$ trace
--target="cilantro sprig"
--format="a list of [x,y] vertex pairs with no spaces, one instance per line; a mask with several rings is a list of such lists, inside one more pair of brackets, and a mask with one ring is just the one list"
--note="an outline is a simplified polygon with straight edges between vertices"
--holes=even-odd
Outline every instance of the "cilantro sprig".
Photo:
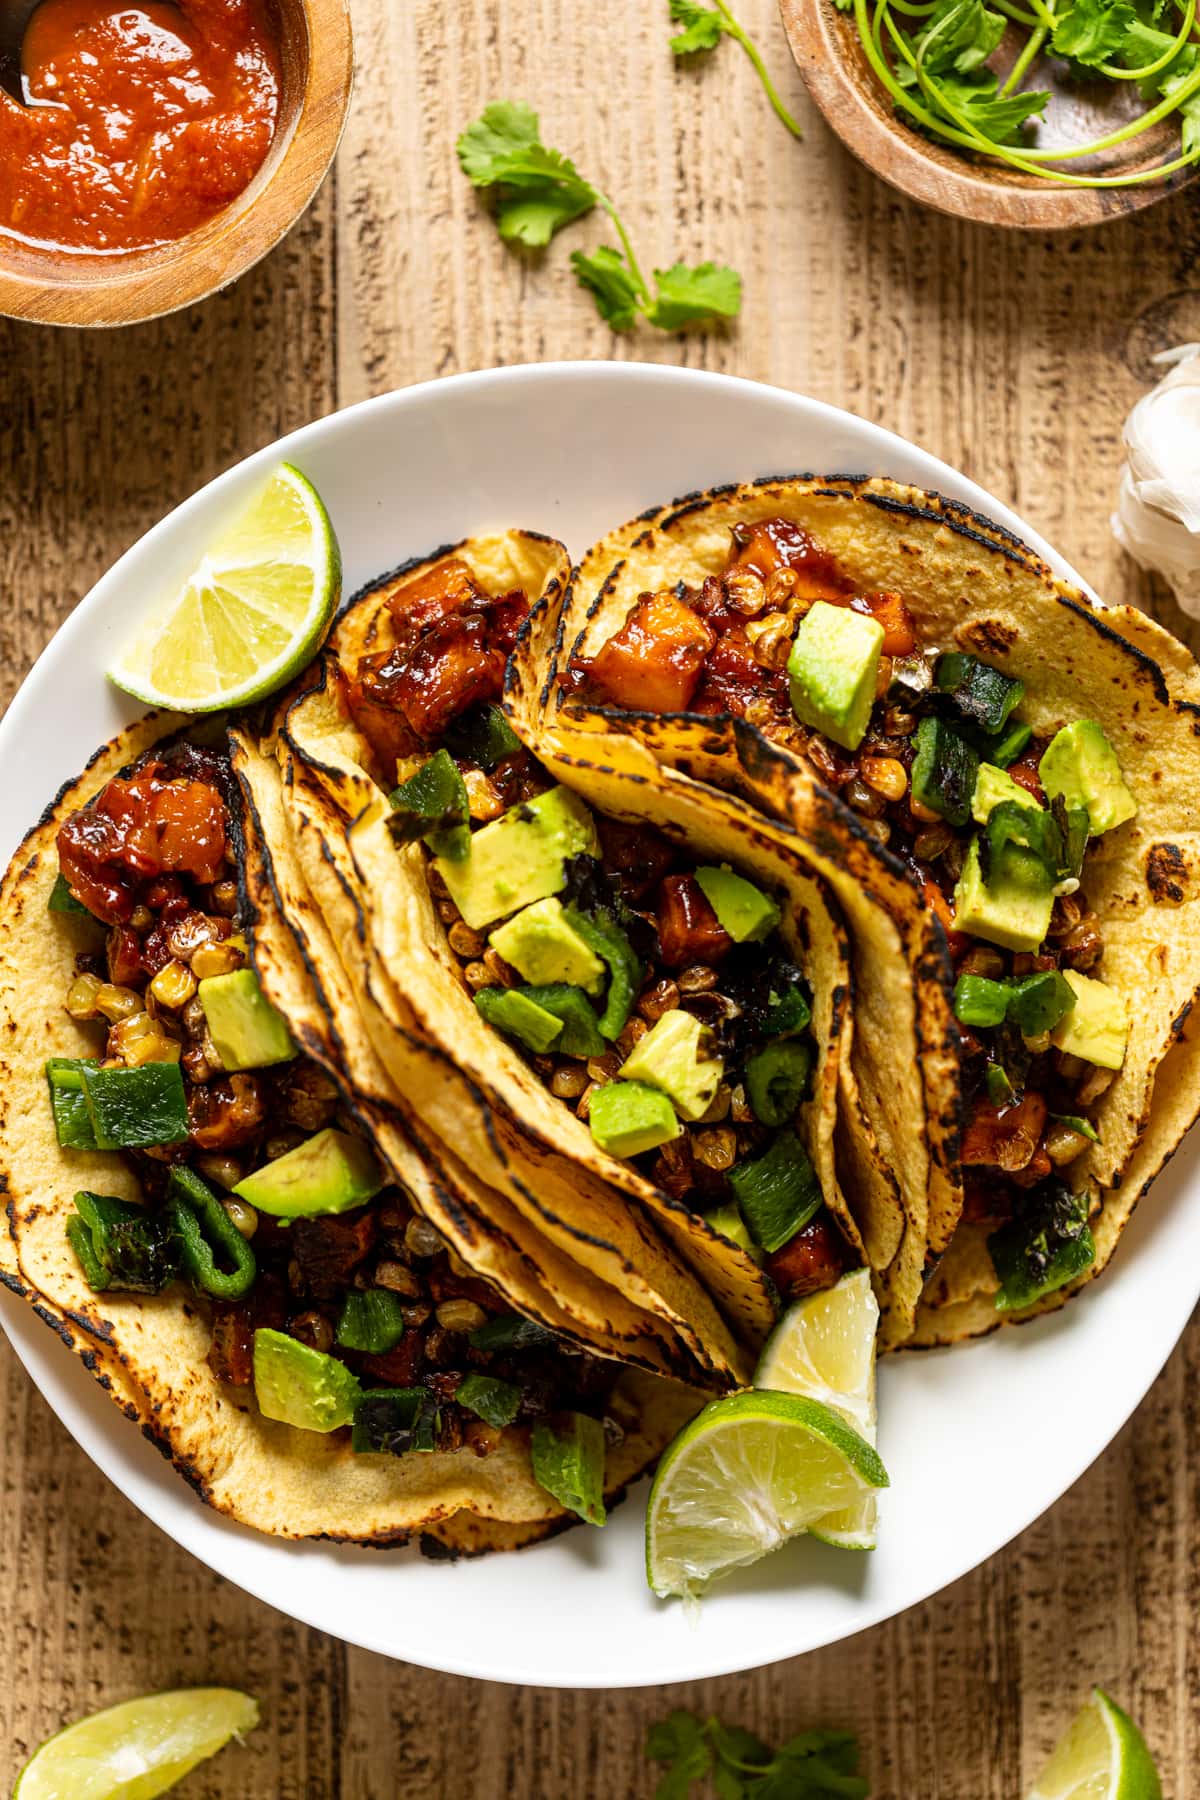
[[684,29],[670,39],[670,48],[677,57],[715,50],[725,35],[739,44],[752,64],[775,114],[793,136],[800,140],[803,134],[798,121],[785,107],[754,41],[737,20],[724,0],[717,0],[714,7],[706,7],[697,0],[669,0],[670,19]]
[[773,1753],[757,1736],[739,1727],[726,1726],[714,1717],[702,1718],[680,1709],[648,1730],[645,1748],[647,1759],[667,1766],[656,1787],[656,1800],[687,1800],[694,1785],[711,1779],[720,1800],[868,1800],[870,1783],[857,1773],[859,1754],[856,1738],[849,1732],[813,1730],[795,1736]]
[[[840,0],[833,0],[841,10],[853,13],[868,63],[902,115],[938,140],[1063,186],[1116,188],[1165,179],[1200,160],[1200,37],[1195,0],[991,0]],[[1137,82],[1146,108],[1138,117],[1087,144],[1042,148],[1032,141],[1028,131],[1043,119],[1050,93],[1024,83],[1041,55],[1063,59],[1079,82]],[[1069,165],[1130,143],[1172,116],[1179,120],[1179,152],[1153,165],[1110,175],[1075,173]],[[991,64],[1011,23],[1026,34],[1011,67],[1002,76]]]
[[607,195],[587,180],[567,156],[542,144],[537,113],[524,102],[495,101],[458,138],[457,151],[464,172],[475,186],[491,193],[496,225],[504,242],[543,249],[559,231],[598,206],[614,225],[621,248],[606,244],[591,252],[575,251],[570,258],[580,285],[590,292],[601,316],[617,331],[631,330],[639,317],[658,329],[673,332],[692,326],[704,328],[738,316],[743,288],[736,270],[708,261],[690,267],[681,261],[653,272],[653,286],[646,280],[618,211]]

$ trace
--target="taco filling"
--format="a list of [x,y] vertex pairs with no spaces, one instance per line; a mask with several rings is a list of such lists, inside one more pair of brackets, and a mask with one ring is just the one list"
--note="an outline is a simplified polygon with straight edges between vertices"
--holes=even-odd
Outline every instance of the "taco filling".
[[1087,898],[1088,848],[1138,811],[1112,747],[1098,723],[1080,718],[1043,737],[1021,718],[1022,682],[974,655],[923,642],[901,592],[860,592],[807,531],[778,516],[732,526],[728,566],[700,584],[641,594],[618,630],[589,658],[575,657],[563,679],[568,694],[602,708],[740,717],[808,763],[854,814],[859,828],[899,859],[944,927],[954,964],[963,1071],[965,1220],[985,1229],[1001,1286],[997,1305],[1022,1308],[1082,1273],[1091,1257],[1086,1204],[1070,1194],[1070,1168],[1097,1137],[1089,1115],[1123,1064],[1130,1022],[1125,1000],[1104,978],[1104,929]]
[[497,704],[505,654],[530,608],[523,592],[490,598],[466,563],[448,559],[389,595],[397,647],[364,656],[348,674],[346,700],[385,786],[397,775],[390,828],[400,844],[423,843],[427,876],[458,977],[484,1021],[517,1047],[547,1090],[586,1123],[599,1150],[622,1160],[760,1259],[787,1299],[830,1286],[859,1258],[839,1230],[794,1121],[810,1090],[817,1053],[811,1030],[811,994],[780,933],[781,906],[759,883],[725,863],[706,865],[658,829],[604,815],[553,779],[521,744]]
[[88,1284],[97,1292],[158,1293],[178,1282],[188,1285],[211,1313],[210,1367],[222,1383],[254,1390],[263,1415],[311,1430],[349,1428],[355,1452],[470,1449],[488,1457],[511,1432],[533,1433],[533,1473],[556,1499],[587,1517],[602,1516],[604,1442],[621,1432],[616,1364],[570,1350],[548,1328],[514,1313],[496,1289],[472,1274],[385,1175],[321,1068],[297,1053],[285,1023],[262,992],[239,927],[238,832],[228,760],[222,752],[186,743],[149,751],[62,824],[57,838],[60,872],[50,903],[57,910],[91,914],[105,935],[79,954],[62,1002],[73,1019],[96,1026],[95,1055],[48,1061],[49,1102],[63,1149],[111,1151],[125,1156],[140,1182],[142,1203],[80,1191],[67,1233]]

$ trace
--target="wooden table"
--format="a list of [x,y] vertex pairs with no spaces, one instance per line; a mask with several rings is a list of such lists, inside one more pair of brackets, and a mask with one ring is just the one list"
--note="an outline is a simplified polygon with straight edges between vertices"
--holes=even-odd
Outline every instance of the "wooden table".
[[[293,238],[233,292],[168,321],[108,336],[0,325],[0,644],[6,698],[50,633],[115,556],[166,510],[243,455],[319,415],[401,384],[501,363],[571,357],[656,359],[739,373],[835,401],[940,453],[1021,510],[1111,599],[1154,599],[1108,536],[1121,418],[1149,379],[1153,351],[1200,335],[1200,210],[1185,197],[1085,236],[1018,237],[966,226],[911,207],[850,160],[815,118],[789,65],[771,0],[739,0],[809,133],[795,146],[775,121],[734,45],[696,67],[672,68],[664,0],[591,9],[544,0],[357,0],[360,89],[335,175]],[[854,1726],[865,1743],[877,1800],[1017,1800],[1091,1681],[1108,1683],[1146,1726],[1172,1800],[1200,1794],[1197,1495],[1200,1333],[1195,1326],[1139,1413],[1099,1464],[1020,1542],[922,1608],[830,1651],[742,1677],[650,1693],[575,1694],[493,1688],[385,1662],[290,1623],[211,1575],[144,1521],[72,1445],[4,1346],[0,1532],[1,1776],[65,1719],[128,1695],[177,1683],[235,1682],[262,1697],[265,1723],[249,1744],[191,1778],[188,1795],[259,1800],[385,1800],[391,1796],[644,1796],[654,1789],[640,1750],[646,1725],[676,1704],[716,1711],[775,1740],[813,1722]],[[736,331],[696,340],[611,335],[575,286],[561,240],[539,264],[505,252],[455,163],[452,140],[487,99],[524,96],[540,108],[546,136],[615,196],[647,263],[716,256],[743,270],[747,304]],[[603,241],[596,218],[572,229],[572,243]]]

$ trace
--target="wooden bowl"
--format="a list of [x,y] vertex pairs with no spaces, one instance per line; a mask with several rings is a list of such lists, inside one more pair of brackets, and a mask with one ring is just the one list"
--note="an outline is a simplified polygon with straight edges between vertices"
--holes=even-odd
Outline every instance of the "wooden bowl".
[[276,0],[280,25],[282,78],[279,123],[267,157],[251,183],[230,206],[189,235],[165,246],[111,257],[24,246],[0,236],[0,315],[44,323],[97,327],[131,324],[183,308],[232,283],[275,247],[310,205],[335,155],[348,110],[353,78],[353,50],[348,0]]
[[[780,0],[784,25],[796,61],[812,97],[835,132],[863,163],[900,191],[943,212],[989,224],[1024,229],[1075,229],[1132,213],[1174,193],[1197,176],[1195,166],[1161,182],[1111,189],[1065,187],[996,163],[988,163],[927,138],[898,117],[865,58],[854,18],[836,11],[831,0]],[[1052,92],[1038,143],[1068,147],[1090,142],[1125,123],[1143,109],[1134,83],[1097,83],[1094,92],[1063,80],[1053,60],[1039,59],[1027,84]],[[1169,119],[1115,151],[1066,166],[1081,174],[1112,175],[1148,169],[1178,153],[1179,121]],[[1002,44],[996,65],[1012,64],[1016,42]]]

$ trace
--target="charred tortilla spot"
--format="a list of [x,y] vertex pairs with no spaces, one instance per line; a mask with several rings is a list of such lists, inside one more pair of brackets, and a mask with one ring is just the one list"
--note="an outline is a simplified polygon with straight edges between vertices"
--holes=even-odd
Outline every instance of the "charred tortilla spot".
[[1015,629],[1004,625],[1000,620],[986,619],[967,625],[957,635],[983,658],[1006,655],[1017,641],[1019,635]]
[[1146,855],[1146,881],[1154,903],[1161,905],[1182,905],[1186,899],[1190,872],[1184,855],[1178,845],[1168,842],[1159,842],[1150,846]]

